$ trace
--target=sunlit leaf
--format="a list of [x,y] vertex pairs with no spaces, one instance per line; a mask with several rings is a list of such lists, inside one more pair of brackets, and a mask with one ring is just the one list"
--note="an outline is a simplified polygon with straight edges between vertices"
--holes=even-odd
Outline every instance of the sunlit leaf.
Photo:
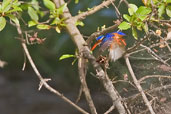
[[141,1],[145,4],[143,5],[146,5],[148,4],[148,0],[143,0]]
[[162,16],[165,12],[165,4],[164,3],[160,5],[158,9],[158,15],[161,19]]
[[12,0],[3,0],[2,5],[2,11],[5,12],[9,10],[12,4],[11,5]]
[[148,24],[146,23],[144,24],[142,25],[144,26],[142,26],[144,30],[146,33],[146,35],[149,31],[148,30]]
[[38,23],[34,21],[29,21],[28,23],[28,27],[31,27],[36,25]]
[[67,5],[66,3],[62,5],[57,9],[58,14],[63,14],[64,11]]
[[142,22],[146,17],[147,17],[149,13],[151,13],[152,10],[151,9],[144,6],[140,6],[136,12],[137,17],[140,19],[141,19]]
[[50,0],[43,0],[44,5],[50,10],[55,10],[55,4]]
[[50,26],[48,25],[42,24],[38,24],[36,27],[39,29],[50,29]]
[[75,55],[69,54],[66,54],[62,55],[59,59],[59,60],[68,59],[66,58],[77,57]]
[[57,26],[55,29],[57,33],[61,33],[61,31],[59,27]]
[[73,66],[78,59],[76,58],[72,61],[72,64]]
[[23,10],[19,7],[15,7],[15,8],[8,11],[7,12],[7,13],[20,12]]
[[84,26],[84,23],[81,21],[77,21],[76,23],[76,27],[77,25]]
[[169,17],[171,17],[171,6],[167,6],[166,8],[166,12]]
[[137,40],[138,39],[137,34],[137,32],[135,28],[133,26],[132,29],[132,33],[133,37]]
[[166,3],[171,3],[171,0],[166,0]]
[[37,22],[39,18],[37,13],[32,7],[28,7],[28,13],[32,20],[33,20]]
[[131,18],[129,15],[125,14],[123,14],[124,19],[126,19],[129,23]]
[[41,16],[39,17],[44,17],[45,16],[45,12],[38,10],[37,13]]
[[38,0],[32,0],[31,3],[33,8],[37,10],[39,10],[40,6],[39,5]]
[[129,4],[129,6],[128,11],[130,15],[132,15],[137,11],[138,7],[134,4]]
[[4,17],[0,17],[0,30],[1,32],[4,28],[6,24],[6,19]]
[[60,19],[61,18],[57,17],[52,21],[51,25],[55,25],[56,23],[56,25],[60,23]]
[[17,25],[19,25],[19,21],[17,17],[11,14],[8,14],[10,15],[6,15]]
[[117,27],[122,30],[126,30],[130,28],[131,27],[130,23],[124,21]]
[[79,1],[80,0],[75,0],[75,4],[77,4]]

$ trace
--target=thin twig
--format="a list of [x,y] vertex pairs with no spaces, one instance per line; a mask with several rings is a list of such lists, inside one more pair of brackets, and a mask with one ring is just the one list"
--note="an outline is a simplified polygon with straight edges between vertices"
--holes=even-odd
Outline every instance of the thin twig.
[[115,106],[113,105],[103,114],[108,114],[114,110]]
[[158,75],[146,75],[148,76],[144,76],[137,81],[140,83],[144,80],[150,78],[166,78],[171,79],[171,76]]
[[81,86],[83,90],[85,97],[89,106],[90,110],[92,114],[97,114],[95,106],[91,97],[90,90],[89,92],[88,86],[86,82],[86,69],[87,71],[86,66],[86,60],[80,55],[79,59],[78,60],[78,68],[81,84]]
[[[62,94],[53,88],[48,84],[47,85],[46,79],[43,78],[37,68],[33,61],[26,45],[25,42],[21,42],[21,44],[28,59],[34,71],[40,80],[40,84],[41,82],[44,86],[46,88],[51,92],[55,94],[61,98],[65,101],[67,102],[81,112],[85,114],[90,114],[83,109],[77,105],[75,104],[70,100],[64,96],[62,95],[64,94]],[[20,29],[20,25],[16,25],[18,33],[22,40],[23,39],[24,39],[21,28]]]
[[83,89],[82,90],[82,86],[81,84],[79,91],[77,98],[75,102],[77,104],[79,101],[82,95]]
[[110,31],[112,31],[117,28],[120,23],[121,22],[117,23],[116,24],[102,30],[97,32],[92,33],[86,41],[88,45],[89,44],[97,37],[103,34],[105,34],[109,32]]
[[[77,47],[80,53],[83,53],[83,57],[86,59],[88,59],[90,63],[91,63],[93,67],[97,72],[96,78],[97,77],[98,77],[102,83],[104,87],[105,88],[116,107],[119,113],[122,114],[126,114],[126,111],[122,103],[122,99],[113,85],[111,81],[108,76],[109,75],[106,75],[104,71],[100,65],[101,64],[97,63],[95,57],[91,54],[90,50],[86,44],[86,43],[83,37],[80,32],[76,26],[74,21],[72,19],[72,15],[70,13],[68,8],[66,7],[64,12],[62,16],[64,17],[62,18],[66,18],[65,22],[66,24],[66,28],[69,34],[70,34],[73,41]],[[65,4],[64,0],[53,0],[55,4],[59,3],[61,3],[57,5],[59,6]],[[109,1],[108,1],[109,3],[111,2]]]
[[157,34],[153,31],[152,30],[153,35],[154,35],[162,39],[166,45],[169,51],[170,52],[171,52],[171,48],[167,42],[167,40]]
[[134,73],[131,65],[129,60],[128,55],[125,55],[125,58],[128,69],[130,73],[137,88],[141,94],[143,99],[151,114],[155,114],[155,113],[152,107],[145,94],[141,86],[136,77]]
[[108,1],[103,1],[100,5],[96,6],[85,12],[79,14],[73,17],[75,21],[76,20],[80,20],[83,19],[88,16],[91,15],[105,7],[111,4],[111,1],[115,2],[114,1],[116,0],[106,0]]
[[164,64],[168,65],[166,66],[171,66],[167,63],[165,62],[167,61],[165,61],[153,51],[148,47],[142,44],[139,45],[147,49],[147,53],[148,51],[152,57],[157,60],[163,63]]
[[142,40],[138,41],[135,45],[128,49],[126,51],[124,54],[125,56],[125,54],[129,54],[129,55],[134,53],[134,52],[140,45],[141,44],[145,42],[145,41],[151,37],[151,33],[148,33]]
[[27,61],[26,56],[24,51],[23,55],[24,53],[24,61],[22,69],[22,71],[24,71],[26,66]]

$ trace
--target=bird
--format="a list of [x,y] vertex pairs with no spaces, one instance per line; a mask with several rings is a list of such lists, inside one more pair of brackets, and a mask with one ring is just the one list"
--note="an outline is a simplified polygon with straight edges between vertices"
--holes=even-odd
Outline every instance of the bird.
[[120,58],[121,58],[125,51],[125,46],[127,45],[124,38],[122,37],[126,36],[126,34],[122,32],[118,31],[116,32],[114,32],[108,33],[104,35],[98,36],[96,39],[96,43],[92,46],[91,51],[92,51],[98,46],[100,46],[99,51],[100,52],[104,52],[107,48],[109,52],[109,58],[110,60],[115,62],[117,60]]

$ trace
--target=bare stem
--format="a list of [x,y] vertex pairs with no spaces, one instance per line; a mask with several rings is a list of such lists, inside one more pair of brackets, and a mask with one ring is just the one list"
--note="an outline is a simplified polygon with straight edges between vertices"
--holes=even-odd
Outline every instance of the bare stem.
[[[75,104],[70,100],[64,96],[62,95],[64,94],[62,94],[50,86],[46,81],[46,79],[43,79],[43,78],[37,68],[33,61],[29,52],[25,43],[25,41],[21,41],[23,42],[21,43],[25,53],[34,71],[40,80],[40,84],[41,82],[44,86],[46,88],[51,92],[55,94],[61,98],[65,101],[67,102],[74,107],[79,111],[83,113],[84,114],[90,114],[87,112],[83,109],[77,105]],[[24,38],[22,34],[22,29],[21,31],[20,25],[16,25],[18,33],[22,40],[24,40]]]
[[[108,93],[111,98],[113,103],[116,107],[117,108],[119,113],[122,114],[126,114],[126,111],[123,104],[122,103],[122,99],[119,95],[117,91],[113,85],[111,80],[109,79],[108,75],[106,75],[104,71],[99,64],[98,62],[97,64],[95,57],[91,54],[90,50],[86,45],[86,43],[83,37],[80,32],[76,26],[74,21],[71,19],[73,19],[71,14],[70,13],[68,8],[66,7],[64,12],[63,14],[63,18],[66,18],[65,22],[66,24],[66,28],[71,37],[73,41],[77,47],[79,51],[79,53],[82,53],[84,58],[89,59],[89,61],[93,66],[96,71],[97,71],[97,75],[96,75],[100,80],[103,84],[104,87]],[[57,6],[65,4],[64,0],[54,0],[54,2],[56,5]],[[109,2],[110,4],[110,1]]]
[[83,19],[87,16],[91,15],[105,7],[106,7],[112,3],[110,2],[114,2],[116,0],[106,0],[108,1],[103,1],[102,3],[97,6],[96,6],[85,12],[79,14],[73,17],[75,20],[79,20]]
[[93,114],[97,114],[96,109],[94,105],[93,101],[91,97],[90,90],[89,92],[88,86],[86,82],[86,69],[87,71],[86,66],[86,60],[82,57],[80,57],[78,61],[78,69],[81,83],[84,94],[90,109],[91,113]]
[[136,77],[134,73],[131,65],[129,60],[128,55],[125,55],[126,63],[130,73],[137,88],[141,94],[143,99],[151,114],[155,114],[155,113],[152,107],[145,94],[141,86]]

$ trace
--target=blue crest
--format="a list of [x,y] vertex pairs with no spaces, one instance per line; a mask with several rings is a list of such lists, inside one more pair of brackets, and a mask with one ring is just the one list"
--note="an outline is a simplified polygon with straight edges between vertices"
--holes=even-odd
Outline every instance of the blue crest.
[[98,40],[102,40],[104,37],[104,35],[100,35],[102,36],[99,36],[95,39]]
[[126,34],[122,32],[118,31],[120,32],[112,32],[114,33],[118,33],[119,35],[126,36]]

